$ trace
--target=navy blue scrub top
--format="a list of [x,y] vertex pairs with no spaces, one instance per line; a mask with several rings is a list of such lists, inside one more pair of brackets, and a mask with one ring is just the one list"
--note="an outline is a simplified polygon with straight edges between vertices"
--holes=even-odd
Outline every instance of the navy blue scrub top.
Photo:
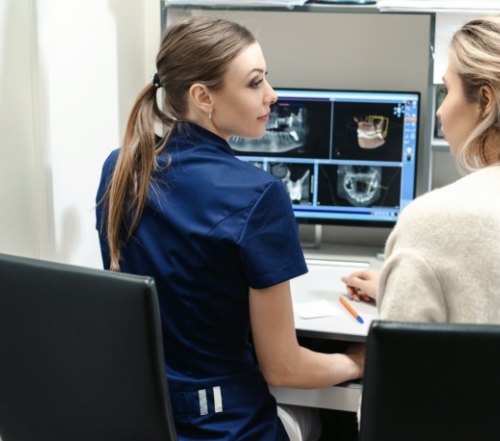
[[[251,439],[287,439],[276,417],[275,404],[257,366],[251,341],[248,286],[258,289],[269,287],[307,272],[289,196],[280,180],[255,166],[237,159],[225,140],[198,125],[178,121],[165,151],[158,159],[158,170],[154,173],[149,192],[149,200],[131,240],[123,247],[120,265],[123,272],[153,276],[156,282],[161,309],[166,369],[180,439],[194,439],[198,436],[208,436],[212,439]],[[101,201],[114,168],[120,150],[114,150],[105,162],[96,201]],[[97,220],[105,269],[110,267],[106,238],[100,227],[106,214],[101,203],[97,206]],[[199,432],[189,425],[202,427]],[[263,421],[259,433],[259,417]]]

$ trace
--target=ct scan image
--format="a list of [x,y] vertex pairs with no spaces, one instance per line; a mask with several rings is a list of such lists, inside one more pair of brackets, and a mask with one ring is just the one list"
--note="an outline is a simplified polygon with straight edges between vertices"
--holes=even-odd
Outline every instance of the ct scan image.
[[318,175],[318,205],[335,206],[370,207],[398,207],[400,203],[401,171],[400,167],[383,167],[368,165],[320,165]]

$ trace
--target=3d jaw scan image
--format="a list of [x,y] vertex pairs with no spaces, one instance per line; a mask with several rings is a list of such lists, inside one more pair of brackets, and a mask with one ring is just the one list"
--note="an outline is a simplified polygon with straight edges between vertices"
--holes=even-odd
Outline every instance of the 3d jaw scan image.
[[384,116],[374,115],[369,115],[362,118],[358,117],[354,117],[354,120],[357,124],[357,138],[359,147],[367,149],[372,149],[377,148],[383,145],[387,137],[389,124],[389,118]]
[[333,151],[333,159],[371,161],[398,162],[402,161],[404,109],[404,105],[391,103],[337,102],[334,117]]

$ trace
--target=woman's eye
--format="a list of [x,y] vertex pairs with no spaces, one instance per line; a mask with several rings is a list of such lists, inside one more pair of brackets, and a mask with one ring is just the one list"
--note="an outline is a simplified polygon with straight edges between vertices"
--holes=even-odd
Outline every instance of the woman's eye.
[[256,88],[258,88],[263,81],[263,79],[260,79],[256,80],[251,83],[251,87]]

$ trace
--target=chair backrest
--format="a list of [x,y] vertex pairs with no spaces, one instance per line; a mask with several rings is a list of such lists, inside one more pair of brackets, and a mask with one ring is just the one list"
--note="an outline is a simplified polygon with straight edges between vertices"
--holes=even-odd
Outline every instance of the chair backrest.
[[493,439],[497,436],[500,417],[500,326],[493,325],[409,323],[374,321],[371,326],[368,337],[361,410],[360,441],[441,441],[445,440],[462,441]]
[[0,438],[4,441],[88,441],[92,440],[121,441],[171,441],[177,439],[172,417],[165,374],[158,302],[153,279],[5,255],[0,254]]

